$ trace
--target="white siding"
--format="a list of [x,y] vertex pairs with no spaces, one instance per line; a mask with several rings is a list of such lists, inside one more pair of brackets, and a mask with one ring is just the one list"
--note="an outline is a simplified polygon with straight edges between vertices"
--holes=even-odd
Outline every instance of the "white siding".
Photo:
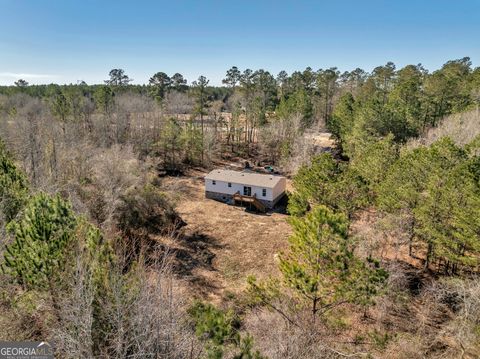
[[[209,179],[205,179],[205,190],[210,192],[214,192],[227,194],[232,195],[238,192],[243,195],[243,189],[244,185],[242,184],[231,183],[231,187],[228,187],[228,182],[217,180],[215,185],[213,184],[213,180]],[[266,188],[266,196],[262,196],[262,192],[263,188],[255,186],[248,186],[252,188],[252,197],[255,193],[258,199],[263,199],[269,201],[273,201],[274,197],[275,199],[274,192],[275,189],[270,188]],[[281,193],[280,191],[277,195]]]
[[273,189],[273,199],[275,199],[280,195],[285,192],[286,188],[286,179],[282,177]]

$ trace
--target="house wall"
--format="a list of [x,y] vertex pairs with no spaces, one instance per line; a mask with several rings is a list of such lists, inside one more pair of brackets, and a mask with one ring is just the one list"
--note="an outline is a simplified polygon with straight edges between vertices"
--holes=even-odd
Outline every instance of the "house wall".
[[[233,202],[233,196],[234,195],[215,192],[206,191],[205,195],[206,197],[207,198],[223,202],[232,204]],[[268,208],[273,209],[276,204],[282,197],[282,195],[281,195],[274,200],[272,201],[269,200],[259,199],[257,200],[261,202]]]
[[283,195],[286,189],[286,178],[281,178],[273,189],[273,198],[274,200],[278,200],[279,198],[279,196]]
[[[205,179],[205,188],[206,192],[218,193],[232,196],[237,192],[243,195],[243,184],[231,183],[231,187],[228,187],[228,182],[216,180],[216,184],[214,186],[211,179]],[[255,193],[258,200],[272,201],[277,198],[274,195],[274,189],[270,188],[266,188],[266,196],[262,196],[262,191],[264,187],[252,186],[248,186],[252,188],[252,197]]]

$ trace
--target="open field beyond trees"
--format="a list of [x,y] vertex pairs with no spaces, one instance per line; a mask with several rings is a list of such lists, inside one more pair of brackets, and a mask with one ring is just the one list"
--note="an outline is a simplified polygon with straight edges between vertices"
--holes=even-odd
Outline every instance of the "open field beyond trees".
[[[54,341],[59,357],[84,358],[252,359],[327,358],[453,358],[472,359],[480,357],[480,72],[467,57],[447,62],[432,73],[419,64],[397,69],[392,61],[371,70],[306,69],[274,76],[266,70],[229,68],[221,86],[212,86],[204,75],[189,84],[181,73],[156,72],[145,85],[133,85],[124,69],[112,69],[103,85],[29,85],[25,79],[0,89],[0,340]],[[273,173],[287,177],[286,201],[265,215],[205,198],[204,175],[216,168]]]

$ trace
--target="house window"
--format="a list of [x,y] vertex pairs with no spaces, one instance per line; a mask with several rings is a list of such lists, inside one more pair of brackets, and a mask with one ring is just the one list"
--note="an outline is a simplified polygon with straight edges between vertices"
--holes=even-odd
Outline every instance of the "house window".
[[266,189],[262,189],[262,196],[265,197],[266,197],[267,190]]
[[216,180],[212,180],[212,184],[215,185],[216,185]]
[[230,183],[228,183],[228,187],[232,187],[232,184]]

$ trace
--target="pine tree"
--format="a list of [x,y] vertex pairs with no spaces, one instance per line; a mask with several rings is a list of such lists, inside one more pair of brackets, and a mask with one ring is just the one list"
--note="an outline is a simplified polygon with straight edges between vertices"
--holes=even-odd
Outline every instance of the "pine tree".
[[204,150],[204,140],[205,136],[204,131],[204,117],[207,113],[206,110],[210,104],[210,99],[208,94],[207,87],[210,81],[204,76],[200,76],[197,81],[192,82],[192,91],[195,99],[195,103],[194,114],[200,117],[201,126],[202,148],[201,157],[201,161],[203,164]]
[[[306,308],[310,311],[313,321],[318,316],[344,303],[357,303],[366,307],[377,293],[379,288],[387,277],[387,273],[379,267],[377,262],[374,266],[369,265],[355,256],[353,252],[353,247],[348,234],[348,222],[345,214],[337,213],[321,205],[314,208],[303,217],[292,217],[290,222],[294,231],[289,240],[289,251],[281,254],[279,268],[282,274],[281,283],[284,291],[299,304],[295,306]],[[249,278],[249,291],[257,300],[274,308],[270,303],[282,292],[278,285],[258,284],[255,279]],[[289,317],[283,312],[284,317]]]
[[59,88],[50,100],[50,106],[52,114],[61,122],[62,131],[65,135],[66,128],[66,124],[68,116],[72,113],[72,109],[65,93]]
[[203,145],[202,134],[200,130],[196,126],[191,119],[186,125],[183,134],[182,140],[184,145],[185,151],[185,163],[193,164],[201,162],[202,157]]
[[[457,146],[448,138],[444,138],[427,147],[423,147],[403,152],[398,160],[392,165],[384,179],[378,186],[378,194],[377,203],[383,211],[398,216],[402,216],[407,225],[404,229],[409,237],[409,251],[412,256],[414,244],[418,243],[427,248],[425,268],[429,266],[431,260],[438,255],[438,243],[454,243],[449,225],[454,219],[454,209],[468,206],[465,200],[474,201],[476,197],[471,184],[462,189],[461,185],[471,176],[467,172],[453,180],[452,177],[456,169],[467,161],[468,155],[467,151]],[[456,203],[464,203],[457,207]],[[471,214],[476,213],[472,209]]]
[[240,324],[232,311],[223,312],[215,307],[211,304],[201,302],[197,302],[190,307],[188,311],[194,322],[196,334],[200,338],[205,342],[207,358],[212,359],[219,359],[223,357],[225,346],[231,343],[238,342],[239,338],[237,330]]
[[94,97],[96,106],[103,114],[110,114],[111,111],[114,104],[114,93],[111,88],[112,87],[108,86],[102,85],[97,88],[94,93]]
[[130,77],[124,73],[126,72],[122,69],[112,69],[109,73],[109,79],[104,81],[106,85],[117,86],[125,86],[129,84],[133,80],[129,78]]
[[480,244],[480,225],[478,221],[480,214],[480,187],[476,178],[477,174],[471,172],[471,165],[478,161],[478,158],[473,161],[464,163],[454,168],[448,173],[441,175],[434,175],[430,179],[422,200],[414,211],[416,223],[415,234],[427,245],[426,268],[433,259],[440,260],[446,273],[456,273],[459,266],[469,266],[474,267],[479,264]]
[[347,165],[337,162],[330,153],[325,153],[312,158],[311,164],[302,166],[294,177],[293,184],[295,190],[289,199],[288,210],[291,215],[302,215],[311,207],[318,205],[324,205],[334,210],[339,211],[351,216],[355,210],[362,207],[367,203],[367,199],[365,182],[358,173],[350,169]]
[[[374,285],[371,279],[375,277],[353,254],[353,249],[348,236],[348,223],[345,215],[335,213],[324,206],[317,206],[303,218],[291,218],[293,233],[289,240],[289,252],[280,256],[280,268],[285,284],[297,292],[309,306],[313,316],[320,312],[330,309],[346,300],[355,300],[361,296],[366,297],[370,291],[364,290],[363,286]],[[362,278],[362,286],[356,286]]]
[[22,217],[9,223],[6,230],[13,235],[13,242],[6,247],[2,268],[3,272],[9,274],[20,284],[28,288],[50,288],[55,276],[61,272],[64,267],[65,251],[73,237],[76,221],[70,205],[58,196],[52,197],[43,193],[39,193],[30,199],[25,208]]
[[394,163],[398,156],[398,149],[394,142],[394,138],[392,133],[384,138],[377,140],[372,140],[366,144],[361,150],[357,151],[356,155],[350,162],[349,168],[360,176],[362,180],[367,186],[373,196],[377,190],[378,185],[382,182],[390,166]]
[[293,187],[294,185],[296,195],[301,197],[303,203],[320,204],[330,205],[331,189],[331,185],[337,178],[340,174],[341,170],[337,163],[331,154],[326,153],[321,155],[313,157],[310,165],[306,165],[301,167],[293,179]]
[[164,168],[168,171],[174,172],[179,170],[180,161],[179,157],[183,150],[184,146],[184,139],[182,135],[182,130],[178,122],[175,118],[170,118],[167,122],[161,133],[159,141],[157,144],[158,149],[163,155]]
[[206,351],[206,358],[211,359],[220,359],[224,357],[224,354],[228,346],[240,351],[231,358],[235,359],[263,359],[264,357],[257,351],[253,351],[253,339],[248,333],[244,336],[240,335],[239,330],[241,323],[238,315],[231,310],[221,310],[209,303],[195,302],[188,310],[193,322],[196,334],[204,343]]
[[4,221],[7,223],[15,218],[15,217],[26,203],[28,196],[28,182],[25,176],[15,165],[11,156],[6,149],[4,144],[0,139],[0,211]]
[[279,118],[287,119],[294,115],[302,115],[302,126],[305,128],[311,125],[313,120],[313,105],[311,100],[308,94],[304,89],[300,89],[292,94],[288,98],[282,98],[280,102],[276,108],[275,113]]
[[353,126],[355,112],[355,101],[353,95],[349,92],[340,98],[334,110],[331,118],[327,125],[329,130],[337,141],[340,147],[344,141],[346,136],[351,130]]
[[317,206],[303,218],[292,218],[290,222],[293,228],[293,233],[289,240],[289,252],[280,256],[280,268],[285,284],[299,294],[303,302],[310,307],[312,315],[316,316],[319,311],[333,304],[339,300],[343,291],[343,280],[347,274],[348,269],[344,263],[349,255],[347,244],[347,222],[345,216],[335,214],[323,206]]
[[152,76],[149,80],[149,91],[150,95],[158,101],[162,101],[164,98],[166,93],[172,85],[172,80],[166,73],[162,72],[158,72]]

